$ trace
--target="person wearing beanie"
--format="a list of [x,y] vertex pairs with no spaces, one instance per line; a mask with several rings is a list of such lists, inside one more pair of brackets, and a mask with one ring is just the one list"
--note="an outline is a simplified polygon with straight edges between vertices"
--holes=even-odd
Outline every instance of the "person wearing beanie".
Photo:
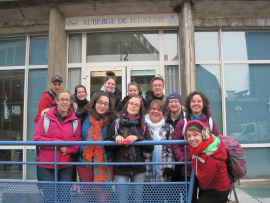
[[196,203],[215,203],[217,202],[222,203],[226,203],[228,199],[228,195],[230,190],[231,182],[227,170],[227,166],[225,162],[227,158],[227,154],[225,146],[223,142],[217,137],[213,134],[211,134],[211,130],[202,122],[198,120],[192,120],[187,123],[184,136],[186,140],[190,145],[190,152],[192,153],[192,157],[191,164],[199,183],[199,196]]
[[[175,128],[179,120],[183,119],[185,117],[185,113],[182,109],[182,99],[181,95],[175,92],[174,92],[170,94],[168,98],[168,111],[166,119],[166,122],[172,126],[174,128]],[[175,174],[179,174],[172,177],[172,182],[176,182],[181,181],[184,179],[181,175],[181,171],[182,165],[175,165]]]

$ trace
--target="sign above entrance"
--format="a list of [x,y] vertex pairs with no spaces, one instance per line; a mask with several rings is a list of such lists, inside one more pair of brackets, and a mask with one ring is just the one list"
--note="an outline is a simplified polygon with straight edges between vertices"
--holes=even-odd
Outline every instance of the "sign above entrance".
[[165,14],[149,14],[129,15],[125,15],[117,16],[119,15],[105,16],[93,16],[71,17],[65,17],[65,30],[91,29],[108,28],[115,28],[138,27],[174,27],[179,25],[178,14],[174,13],[169,13]]

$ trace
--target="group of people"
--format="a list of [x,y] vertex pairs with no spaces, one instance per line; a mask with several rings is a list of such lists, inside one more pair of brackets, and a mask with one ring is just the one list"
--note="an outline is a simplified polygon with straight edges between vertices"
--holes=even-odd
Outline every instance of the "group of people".
[[[146,100],[139,96],[138,84],[134,82],[128,84],[128,94],[122,101],[119,95],[114,72],[108,71],[101,91],[94,94],[89,102],[86,98],[87,93],[85,87],[81,85],[76,86],[74,95],[63,89],[63,79],[57,75],[52,78],[50,91],[44,93],[38,107],[38,114],[35,119],[37,125],[34,137],[35,141],[114,141],[118,146],[94,146],[90,145],[80,146],[58,146],[57,151],[57,162],[67,162],[67,165],[58,165],[58,181],[76,181],[76,168],[81,182],[158,182],[181,181],[185,180],[185,168],[180,165],[163,164],[159,165],[96,165],[78,164],[77,167],[73,165],[68,165],[68,162],[94,163],[106,162],[171,162],[175,160],[181,162],[185,161],[185,150],[183,145],[144,145],[140,146],[132,145],[134,142],[146,140],[186,140],[189,144],[186,148],[186,161],[191,161],[191,165],[188,169],[188,177],[193,167],[199,184],[199,195],[197,199],[197,190],[194,191],[193,202],[226,202],[230,187],[230,182],[225,163],[227,156],[224,145],[218,137],[219,133],[216,125],[211,116],[211,112],[209,108],[209,101],[202,92],[194,91],[187,96],[185,105],[183,105],[181,95],[175,92],[167,96],[163,94],[164,86],[164,80],[160,77],[154,77],[151,82],[153,94]],[[38,181],[49,181],[54,180],[54,165],[39,164],[37,169]],[[40,151],[37,162],[54,162],[54,146],[40,146]],[[119,201],[124,201],[128,194],[119,188]],[[50,119],[50,125],[48,129],[44,125],[44,119]],[[143,187],[137,186],[136,191],[138,195],[142,193]],[[79,123],[74,130],[74,121]]]

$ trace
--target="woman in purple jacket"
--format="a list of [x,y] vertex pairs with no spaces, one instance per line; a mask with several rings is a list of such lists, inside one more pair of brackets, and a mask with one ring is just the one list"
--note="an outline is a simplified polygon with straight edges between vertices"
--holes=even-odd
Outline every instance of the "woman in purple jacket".
[[[202,93],[198,91],[194,91],[188,95],[185,105],[186,109],[186,118],[180,120],[177,124],[174,130],[173,137],[172,135],[172,140],[185,140],[183,133],[183,128],[185,127],[185,123],[186,123],[191,120],[199,120],[209,127],[210,127],[209,120],[211,112],[209,109],[209,105],[210,103],[207,97]],[[180,145],[172,145],[171,148],[176,161],[182,162],[185,161],[185,155],[184,146]],[[190,145],[186,145],[187,154],[186,152],[187,161],[191,161],[192,155],[190,151]],[[212,121],[213,122],[213,126],[212,133],[216,136],[220,135],[219,134],[218,129],[214,121]],[[191,165],[187,165],[187,173],[188,177],[190,177],[191,171]],[[181,171],[182,179],[183,180],[185,180],[185,169],[183,166]]]
[[[40,118],[35,130],[34,139],[36,141],[82,141],[81,132],[81,123],[69,107],[71,103],[71,97],[70,93],[66,90],[60,90],[56,96],[57,107],[51,108],[44,116]],[[51,165],[43,164],[40,162],[55,162],[55,150],[54,146],[40,146],[40,152],[38,156],[38,162],[41,163],[37,166],[37,173],[39,181],[55,181],[55,165]],[[74,162],[75,160],[73,155],[78,152],[79,146],[58,146],[57,151],[57,162]],[[75,181],[76,175],[76,165],[58,165],[57,170],[58,177],[57,180],[60,181]],[[44,202],[50,201],[54,199],[53,188],[51,188],[47,185],[41,184],[44,194]],[[61,201],[65,198],[65,202],[70,202],[69,194],[64,194],[69,188],[61,187],[64,189],[59,193],[62,196]],[[48,118],[50,120],[50,124],[47,130],[47,134],[45,131],[43,121]],[[78,120],[78,126],[74,134],[73,130],[73,120]],[[69,187],[68,185],[65,186]]]

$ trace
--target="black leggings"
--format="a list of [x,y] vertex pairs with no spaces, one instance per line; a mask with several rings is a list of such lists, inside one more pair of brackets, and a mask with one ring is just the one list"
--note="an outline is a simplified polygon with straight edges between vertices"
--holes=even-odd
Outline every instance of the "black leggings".
[[196,203],[227,203],[229,192],[231,190],[224,191],[210,190],[202,190],[200,189],[198,201],[197,199]]

